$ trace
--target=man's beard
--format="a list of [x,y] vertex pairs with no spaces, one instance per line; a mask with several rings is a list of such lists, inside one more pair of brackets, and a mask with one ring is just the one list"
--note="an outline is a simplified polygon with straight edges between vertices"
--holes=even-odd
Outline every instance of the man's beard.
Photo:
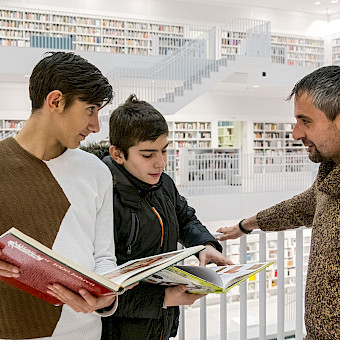
[[323,156],[314,146],[314,153],[309,152],[309,158],[312,162],[317,163],[321,163],[326,161],[330,158]]

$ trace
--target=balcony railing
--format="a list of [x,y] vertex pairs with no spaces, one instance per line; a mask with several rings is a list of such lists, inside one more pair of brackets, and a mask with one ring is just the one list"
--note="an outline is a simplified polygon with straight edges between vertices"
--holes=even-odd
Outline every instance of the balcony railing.
[[[180,329],[176,339],[183,340],[225,339],[236,340],[257,339],[261,340],[272,339],[284,340],[289,337],[298,340],[302,340],[305,332],[303,317],[304,309],[303,299],[308,257],[309,253],[310,230],[305,228],[299,228],[291,231],[272,233],[265,233],[261,231],[255,231],[252,235],[240,237],[239,245],[240,263],[246,263],[249,252],[249,238],[257,238],[258,244],[258,262],[273,260],[273,256],[268,256],[273,249],[273,240],[275,241],[276,261],[273,266],[258,274],[257,288],[251,292],[257,294],[251,296],[247,287],[249,281],[240,283],[238,302],[230,302],[230,296],[233,296],[233,291],[236,287],[226,293],[214,298],[209,295],[195,302],[196,307],[189,308],[181,307]],[[290,249],[295,249],[295,263],[287,268],[286,257],[287,247],[291,246],[291,242],[295,243]],[[257,301],[257,309],[253,318],[248,311],[248,303]],[[275,287],[268,285],[269,279],[267,272],[275,270]],[[228,244],[236,241],[226,241],[222,243],[225,255],[228,256]],[[234,306],[232,314],[229,315],[228,307]],[[294,267],[294,276],[288,273]],[[276,308],[271,302],[274,295]],[[267,322],[271,319],[277,322]],[[234,327],[228,327],[232,322]],[[239,327],[235,326],[236,319]],[[234,315],[236,310],[239,315]],[[288,232],[290,236],[286,237]]]
[[255,155],[251,154],[212,154],[184,153],[178,158],[174,155],[169,154],[166,171],[174,180],[182,193],[189,196],[197,194],[244,193],[295,190],[303,190],[308,188],[313,182],[316,176],[318,168],[318,164],[312,163],[308,158],[307,153],[299,154],[284,154],[280,155],[274,154]]

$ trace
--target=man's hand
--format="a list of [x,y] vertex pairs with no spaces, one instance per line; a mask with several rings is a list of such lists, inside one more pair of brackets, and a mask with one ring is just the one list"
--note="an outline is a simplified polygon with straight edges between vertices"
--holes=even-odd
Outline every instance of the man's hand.
[[[19,268],[7,262],[0,260],[0,276],[2,276],[10,278],[17,278],[20,276],[20,272]],[[2,255],[1,248],[0,250],[0,256]]]
[[237,225],[230,227],[222,227],[218,229],[217,228],[217,232],[223,233],[221,235],[215,236],[216,239],[220,241],[221,241],[229,239],[236,239],[244,235],[243,231],[242,233],[237,223]]
[[207,263],[212,262],[218,265],[232,265],[233,263],[225,257],[211,245],[207,244],[205,249],[199,252],[199,265],[204,267]]
[[55,283],[48,286],[48,293],[70,307],[76,312],[80,312],[85,314],[90,313],[96,310],[109,306],[115,301],[116,295],[97,297],[94,296],[85,289],[79,289],[79,295],[59,284]]
[[165,289],[165,295],[164,302],[167,307],[174,306],[186,305],[190,305],[194,303],[197,299],[198,299],[203,297],[207,295],[197,294],[191,294],[186,292],[186,286],[184,285],[177,285],[179,286],[169,287]]
[[[229,239],[235,239],[240,237],[244,235],[244,234],[240,229],[240,228],[238,224],[237,225],[230,227],[224,227],[217,229],[217,232],[224,234],[222,235],[215,236],[217,240],[221,241]],[[259,229],[259,227],[257,223],[256,215],[252,216],[252,217],[242,220],[242,227],[246,230],[251,231],[255,229]]]

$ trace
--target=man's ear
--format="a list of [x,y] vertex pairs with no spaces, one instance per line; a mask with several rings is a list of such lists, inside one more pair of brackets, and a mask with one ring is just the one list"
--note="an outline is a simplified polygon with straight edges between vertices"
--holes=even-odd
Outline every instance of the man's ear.
[[112,158],[119,164],[123,164],[125,159],[124,155],[122,151],[118,149],[117,148],[115,145],[113,145],[109,147],[109,152]]
[[52,90],[47,96],[45,100],[45,102],[50,110],[58,110],[63,109],[64,102],[62,92],[58,90]]

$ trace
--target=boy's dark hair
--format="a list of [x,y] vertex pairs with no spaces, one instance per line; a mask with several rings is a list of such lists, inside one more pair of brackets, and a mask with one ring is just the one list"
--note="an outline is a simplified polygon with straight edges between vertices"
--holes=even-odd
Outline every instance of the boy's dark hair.
[[110,155],[109,150],[109,145],[104,144],[100,143],[92,143],[86,146],[81,146],[80,149],[81,149],[88,152],[93,154],[102,160],[105,156],[109,156]]
[[338,114],[340,114],[340,102],[339,98],[340,92],[340,66],[328,66],[322,67],[314,71],[303,78],[295,85],[291,93],[287,99],[290,100],[294,95],[296,100],[302,96],[300,95],[306,94],[312,98],[313,105],[318,109],[324,112],[329,121],[334,121]]
[[168,135],[168,126],[166,121],[162,114],[158,111],[150,104],[144,101],[139,101],[134,94],[131,94],[126,101],[126,102],[113,111],[110,118],[109,127],[110,144],[116,146],[116,148],[123,152],[125,158],[128,159],[128,149],[137,144],[149,140],[154,141],[162,135]]
[[34,68],[30,77],[29,84],[29,94],[32,104],[32,112],[42,108],[45,99],[50,92],[54,90],[58,90],[62,92],[65,102],[65,109],[71,105],[77,99],[91,104],[95,104],[103,102],[104,106],[112,101],[113,94],[112,87],[109,83],[108,79],[104,77],[100,70],[85,59],[71,52],[47,52],[44,57]]

